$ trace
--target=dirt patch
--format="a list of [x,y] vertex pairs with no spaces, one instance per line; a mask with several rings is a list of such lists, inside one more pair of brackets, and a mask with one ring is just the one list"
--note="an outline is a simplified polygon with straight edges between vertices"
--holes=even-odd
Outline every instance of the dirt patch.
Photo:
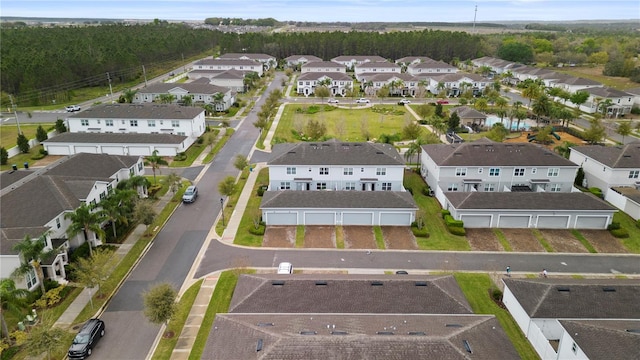
[[44,167],[53,163],[64,157],[63,155],[48,155],[43,158],[38,160],[33,161],[33,163],[30,162],[30,166],[33,167]]
[[575,238],[572,233],[568,230],[541,229],[540,232],[544,238],[554,250],[558,252],[569,253],[587,253],[588,251],[582,244],[579,240]]
[[611,235],[608,231],[604,230],[580,230],[580,232],[589,242],[595,248],[598,253],[626,253],[628,252],[618,239]]
[[417,249],[418,247],[416,242],[415,237],[412,232],[410,227],[398,226],[382,226],[381,228],[385,244],[387,249]]
[[295,245],[296,230],[296,226],[268,226],[265,231],[263,242],[263,247],[278,247],[293,248]]
[[307,248],[335,248],[335,226],[305,226],[304,247]]
[[375,234],[374,236],[373,228],[369,226],[343,226],[344,244],[346,249],[376,249]]
[[530,229],[501,229],[502,232],[511,245],[513,251],[518,252],[545,252],[545,250]]
[[[545,145],[542,145],[551,150],[552,150],[556,147],[564,143],[565,141],[580,145],[587,144],[584,140],[569,134],[565,132],[561,132],[557,131],[559,132],[555,132],[559,137],[560,135],[560,140],[552,139],[553,143]],[[524,131],[519,137],[506,139],[502,142],[509,143],[518,143],[529,142],[527,138],[528,132]],[[534,134],[534,132],[530,132],[530,134]]]
[[480,229],[472,228],[470,229],[465,229],[466,233],[466,237],[470,244],[472,250],[477,251],[505,251],[492,230],[493,229]]

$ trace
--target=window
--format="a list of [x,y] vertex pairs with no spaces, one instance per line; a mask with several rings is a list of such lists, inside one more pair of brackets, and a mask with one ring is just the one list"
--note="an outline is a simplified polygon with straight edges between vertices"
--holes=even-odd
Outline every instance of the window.
[[561,184],[553,184],[550,191],[553,192],[561,192]]
[[133,176],[135,172],[134,168],[133,167],[129,169],[130,176]]
[[386,168],[377,168],[376,171],[376,175],[386,175]]
[[638,170],[633,170],[629,172],[629,178],[632,179],[637,179],[639,177],[640,171]]
[[326,188],[326,183],[317,183],[316,185],[316,189],[319,190],[326,190],[327,186]]
[[532,168],[531,170],[531,174],[536,174],[537,172],[537,168]]
[[458,184],[456,183],[452,183],[454,184],[449,184],[448,189],[447,187],[447,191],[457,191],[458,189]]
[[155,121],[156,120],[148,120],[147,123],[148,127],[154,127],[156,126]]
[[138,125],[138,120],[130,120],[130,126],[133,127],[137,127]]
[[28,289],[30,289],[36,285],[37,283],[37,279],[35,274],[35,270],[33,268],[29,268],[28,272],[24,275],[26,283]]
[[99,197],[101,200],[105,199],[107,195],[106,192],[101,192],[103,193],[100,193]]
[[356,186],[354,182],[348,182],[346,183],[345,184],[345,190],[355,190],[355,186]]
[[89,126],[89,120],[85,119],[82,119],[81,121],[81,125],[84,126]]
[[178,132],[177,135],[181,136],[185,136],[185,132]]
[[559,173],[559,168],[550,168],[549,167],[547,176],[550,177],[557,177]]
[[107,187],[107,192],[110,193],[112,192],[113,188],[112,184],[108,184]]
[[514,177],[521,177],[525,175],[525,169],[523,168],[515,168],[514,171]]
[[61,223],[59,218],[56,218],[56,227],[59,229],[61,227]]
[[574,342],[572,346],[572,352],[575,354],[577,354],[577,344]]
[[343,174],[346,175],[353,175],[353,168],[344,168]]
[[467,168],[456,168],[456,174],[455,174],[457,177],[466,176],[467,170]]
[[280,190],[289,190],[291,189],[290,182],[281,182],[280,185]]
[[171,122],[171,126],[175,128],[176,127],[180,127],[180,122],[176,120],[174,120]]
[[288,175],[295,175],[296,173],[296,168],[294,167],[287,167],[287,171],[286,169]]
[[498,168],[490,168],[489,171],[489,176],[493,176],[495,177],[500,176],[500,169]]
[[113,121],[113,120],[108,119],[106,120],[105,121],[105,125],[108,126],[114,126]]
[[143,162],[139,162],[138,165],[138,171],[142,171],[144,167],[144,163]]
[[495,184],[490,183],[486,183],[485,185],[484,183],[484,191],[487,192],[491,192],[495,191]]
[[478,174],[482,174],[483,172],[483,168],[478,168]]
[[391,191],[392,187],[392,184],[387,182],[383,182],[382,185],[382,190],[385,191]]
[[320,170],[319,174],[322,175],[329,175],[329,168],[327,167],[321,167]]

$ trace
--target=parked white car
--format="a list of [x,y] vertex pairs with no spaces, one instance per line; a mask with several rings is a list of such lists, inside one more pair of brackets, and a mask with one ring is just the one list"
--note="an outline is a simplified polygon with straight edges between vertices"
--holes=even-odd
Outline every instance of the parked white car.
[[65,110],[68,112],[74,112],[79,111],[81,110],[80,106],[76,105],[69,105],[65,107]]
[[292,264],[288,262],[281,262],[278,267],[277,274],[292,274],[293,268],[292,269]]
[[337,104],[339,103],[338,99],[332,98],[331,97],[328,101],[328,103],[333,104]]
[[411,102],[411,101],[405,98],[401,99],[398,103],[400,105],[410,104]]
[[355,103],[370,103],[370,100],[365,98],[360,98],[355,100]]

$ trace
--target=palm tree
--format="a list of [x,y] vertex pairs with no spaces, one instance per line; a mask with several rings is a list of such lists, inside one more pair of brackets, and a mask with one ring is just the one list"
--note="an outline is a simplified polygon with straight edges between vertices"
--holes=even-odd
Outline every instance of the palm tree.
[[538,125],[539,120],[541,116],[549,116],[551,109],[551,104],[548,97],[543,94],[537,97],[535,102],[532,104],[531,108],[534,114],[536,114],[536,124]]
[[99,205],[106,218],[112,223],[113,237],[117,237],[116,223],[119,222],[126,225],[128,222],[127,214],[132,210],[129,204],[132,198],[137,197],[137,192],[132,189],[125,190],[117,190],[101,201]]
[[219,92],[214,95],[214,98],[215,110],[220,112],[223,111],[224,111],[224,94],[220,92]]
[[96,237],[103,238],[105,233],[101,226],[103,222],[107,220],[107,217],[103,211],[92,211],[91,207],[84,203],[73,212],[65,213],[65,219],[72,220],[67,230],[67,234],[69,237],[73,237],[82,232],[84,236],[85,241],[89,243],[90,256],[92,253],[92,243],[88,238],[88,233],[91,232],[94,234],[93,244],[96,242]]
[[505,107],[508,106],[508,101],[504,98],[500,96],[501,97],[496,98],[495,102],[495,106],[498,107],[498,112],[496,113],[500,114],[500,117],[502,123],[503,117],[506,114]]
[[193,98],[189,95],[188,95],[181,97],[180,101],[182,106],[192,106],[193,102]]
[[19,252],[21,256],[21,265],[15,269],[12,275],[16,277],[22,276],[29,273],[34,269],[43,295],[46,291],[44,281],[44,273],[41,265],[43,260],[49,257],[54,253],[53,249],[47,247],[46,236],[47,238],[47,232],[34,241],[28,234],[22,240],[13,246],[13,250]]
[[408,148],[404,155],[405,159],[406,162],[410,162],[414,155],[417,155],[418,157],[417,161],[416,170],[418,170],[420,166],[420,161],[421,153],[422,149],[421,146],[423,143],[421,138],[416,139],[410,143]]
[[540,87],[532,83],[527,87],[522,90],[522,96],[529,99],[529,106],[531,106],[532,99],[539,97],[541,93]]
[[126,89],[122,92],[122,96],[121,96],[125,103],[132,103],[136,93],[137,93],[137,90],[127,89]]
[[27,308],[28,306],[26,299],[30,292],[25,289],[17,289],[14,280],[9,278],[4,279],[0,280],[0,310],[1,334],[5,339],[9,339],[9,333],[7,324],[4,315],[4,310],[15,314],[21,314],[21,311]]
[[162,165],[168,165],[168,162],[164,160],[161,156],[158,155],[158,150],[154,150],[151,155],[146,157],[145,164],[151,166],[154,177],[154,184],[157,184],[156,174],[156,170],[160,169],[161,164]]
[[158,101],[163,104],[169,104],[173,103],[176,99],[176,98],[174,95],[170,94],[160,94],[157,98]]

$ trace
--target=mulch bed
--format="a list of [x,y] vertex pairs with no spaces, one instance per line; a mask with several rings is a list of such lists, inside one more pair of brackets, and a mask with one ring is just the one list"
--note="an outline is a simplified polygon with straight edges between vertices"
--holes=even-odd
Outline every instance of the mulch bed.
[[540,229],[540,232],[544,238],[554,250],[558,252],[569,253],[587,253],[588,251],[582,244],[579,240],[574,237],[570,230],[558,229]]
[[613,236],[606,230],[580,230],[580,232],[592,245],[598,253],[626,253],[628,252],[619,240]]
[[343,226],[344,245],[346,249],[376,249],[375,237],[372,226]]
[[466,230],[466,237],[473,251],[505,251],[495,235],[492,229],[478,228],[470,228]]
[[304,247],[307,248],[335,248],[335,226],[305,226]]
[[519,229],[501,228],[502,232],[511,245],[513,251],[518,252],[545,252],[545,250],[530,229]]
[[418,249],[415,237],[412,232],[410,227],[406,226],[382,226],[381,228],[386,247],[388,249],[405,249],[409,250]]
[[267,226],[263,239],[263,247],[280,247],[291,248],[295,247],[296,226]]

